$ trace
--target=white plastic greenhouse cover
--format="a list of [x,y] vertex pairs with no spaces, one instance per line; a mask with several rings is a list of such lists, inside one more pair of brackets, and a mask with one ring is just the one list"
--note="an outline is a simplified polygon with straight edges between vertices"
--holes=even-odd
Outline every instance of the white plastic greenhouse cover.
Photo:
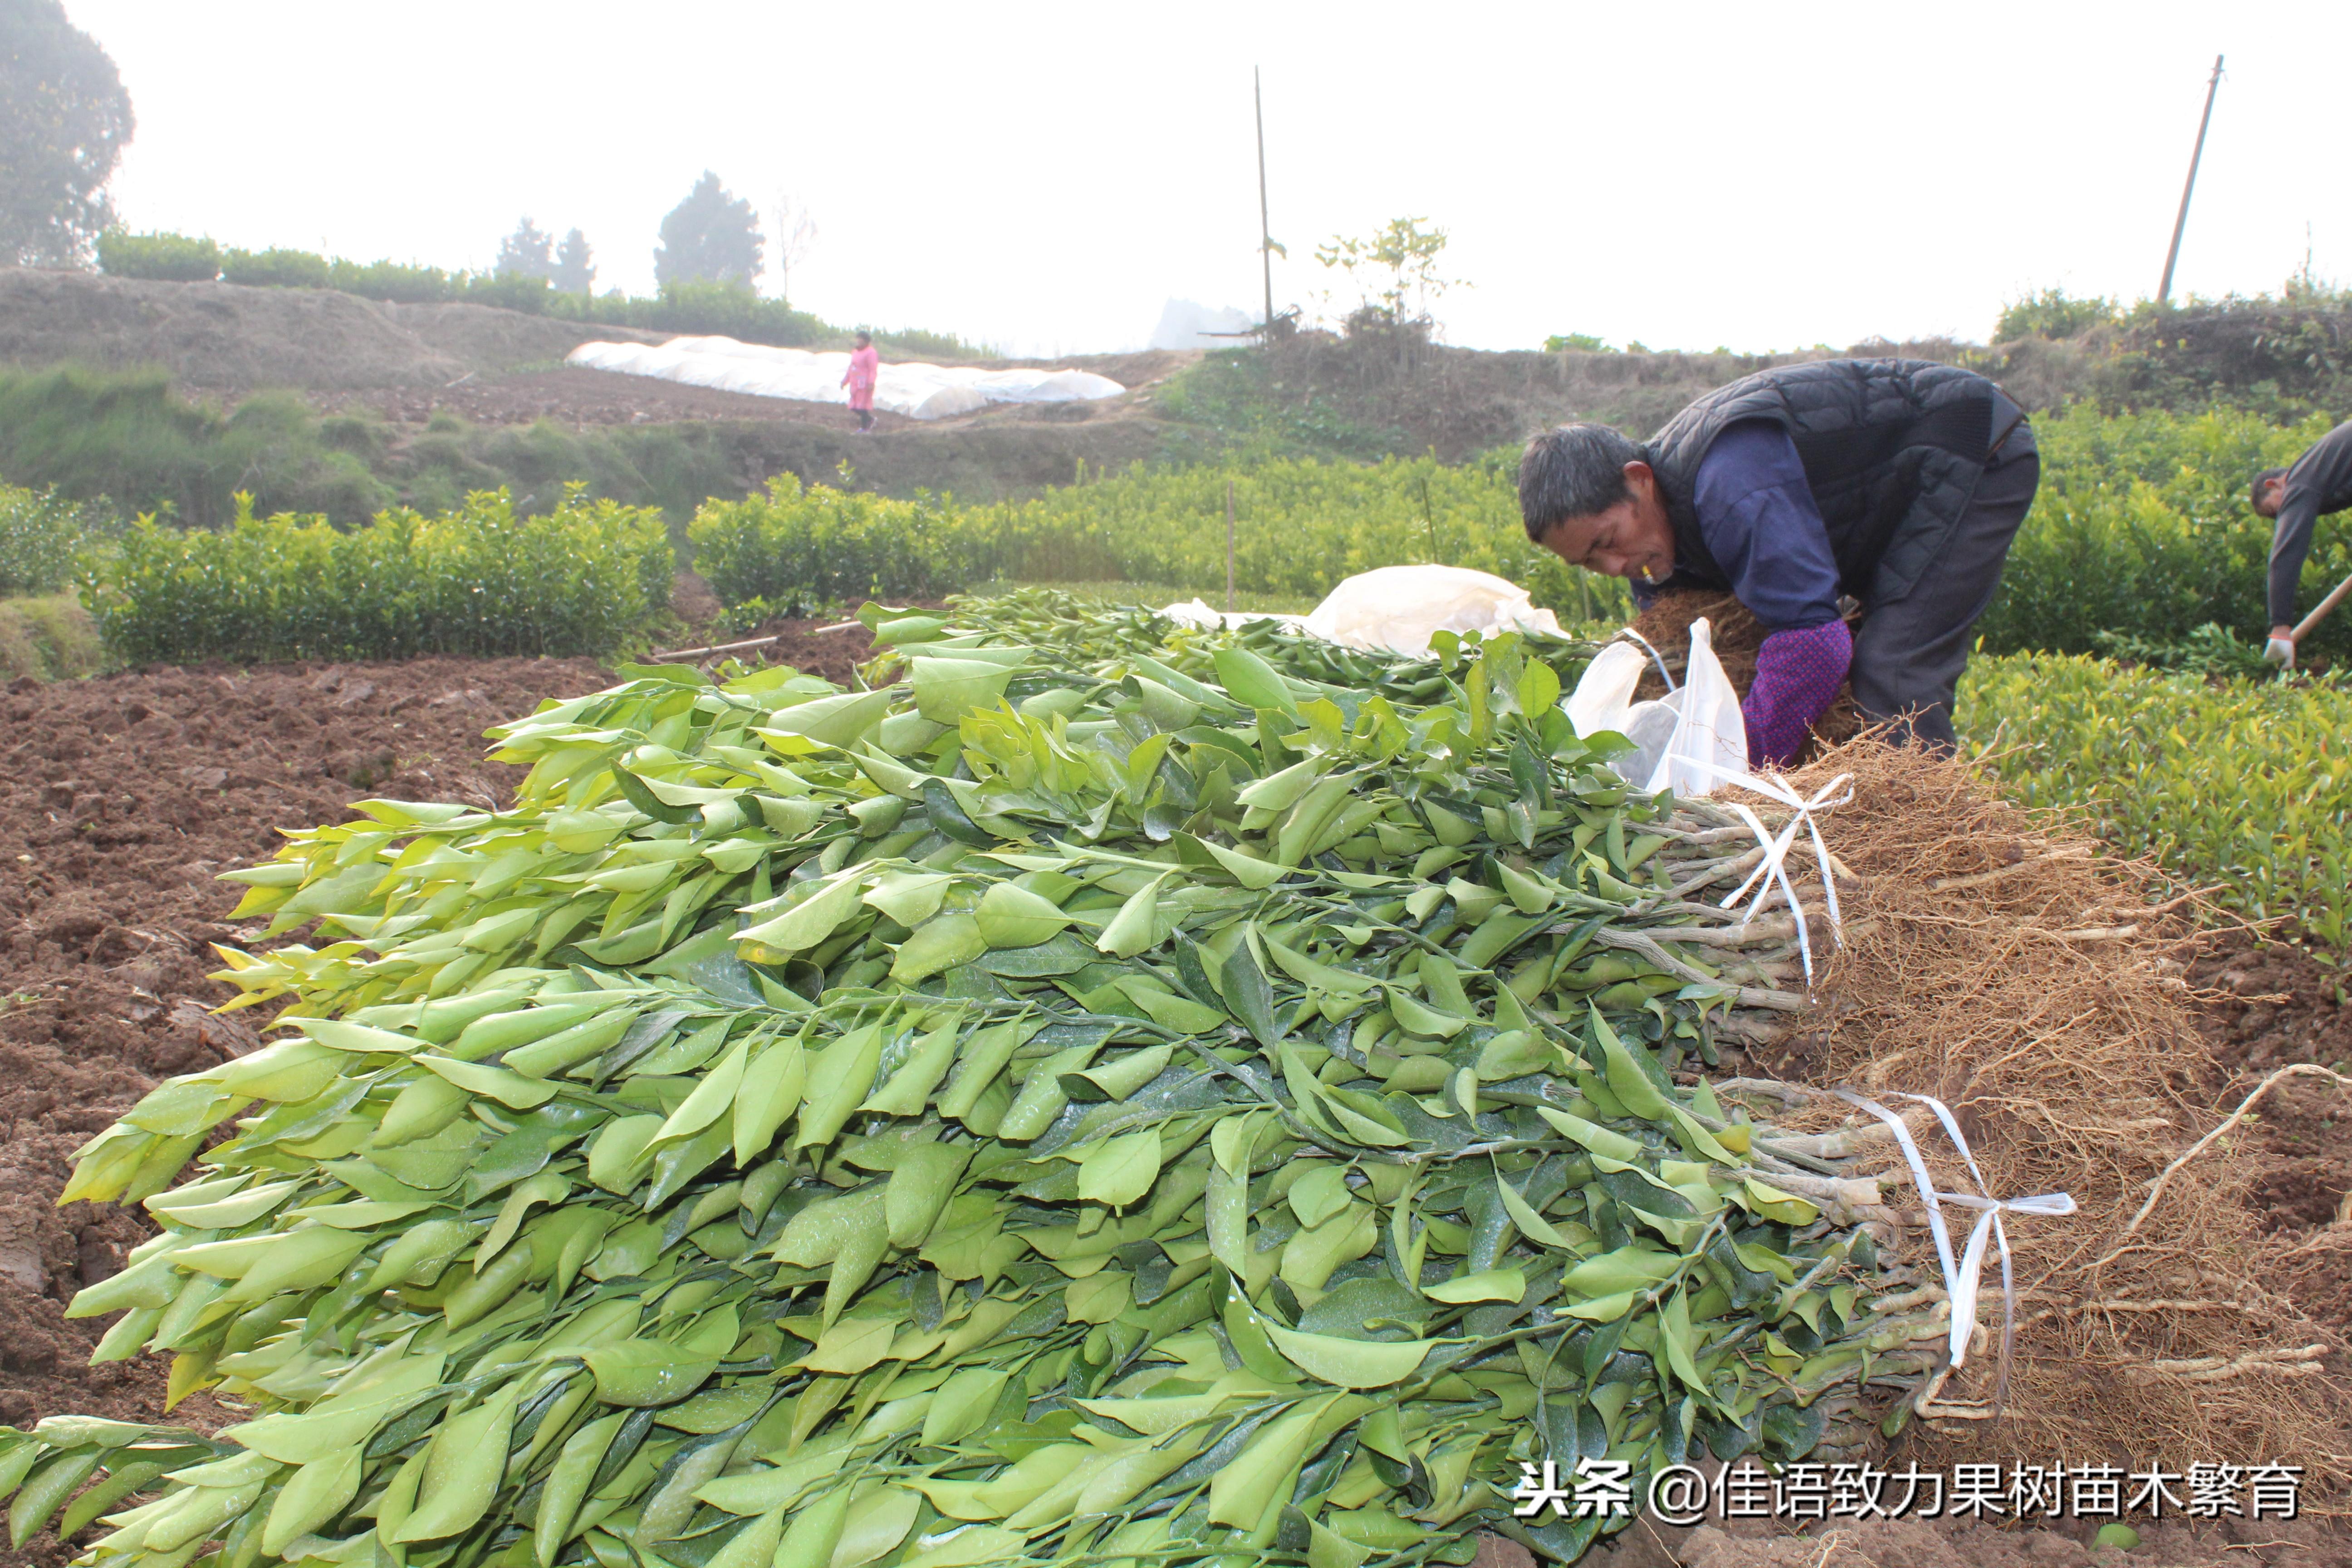
[[[723,336],[675,338],[660,345],[590,342],[572,351],[566,363],[586,368],[647,376],[747,395],[845,405],[848,392],[841,384],[850,356],[841,352],[820,353],[746,343]],[[1021,369],[993,371],[913,363],[880,364],[874,407],[921,420],[935,420],[975,411],[989,403],[1054,403],[1095,400],[1118,396],[1127,389],[1109,378],[1084,371]]]

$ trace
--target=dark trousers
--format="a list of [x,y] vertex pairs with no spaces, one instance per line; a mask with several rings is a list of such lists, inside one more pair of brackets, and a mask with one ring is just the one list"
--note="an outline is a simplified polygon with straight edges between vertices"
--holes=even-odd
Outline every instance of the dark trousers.
[[1900,744],[1913,739],[1947,752],[1957,747],[1953,719],[1958,680],[1965,668],[1971,645],[1970,632],[1998,588],[2007,552],[2036,491],[2041,466],[2028,430],[2021,425],[1989,463],[1971,500],[1939,556],[1902,599],[1872,606],[1854,638],[1851,687],[1864,716],[1872,721],[1898,721],[1892,737]]

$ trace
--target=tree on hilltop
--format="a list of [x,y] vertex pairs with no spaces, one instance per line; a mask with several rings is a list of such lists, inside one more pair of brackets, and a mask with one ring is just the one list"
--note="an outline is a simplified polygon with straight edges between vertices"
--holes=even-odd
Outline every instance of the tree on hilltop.
[[134,130],[131,105],[114,63],[96,40],[69,23],[59,0],[0,0],[0,265],[86,266],[97,237],[116,223],[112,205],[103,190]]
[[526,216],[520,221],[517,229],[502,241],[494,269],[498,275],[517,275],[529,278],[548,279],[552,278],[555,265],[551,254],[553,240],[551,235],[538,228],[532,219]]
[[751,204],[727,192],[714,173],[706,171],[685,199],[663,218],[654,260],[656,282],[722,281],[748,289],[762,268],[763,238]]
[[557,291],[584,295],[591,292],[596,270],[591,247],[581,229],[575,226],[570,230],[554,254],[551,280]]

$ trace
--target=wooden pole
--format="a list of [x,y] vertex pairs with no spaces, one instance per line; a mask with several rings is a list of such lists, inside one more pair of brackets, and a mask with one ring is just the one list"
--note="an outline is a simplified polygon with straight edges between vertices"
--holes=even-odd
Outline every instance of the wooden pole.
[[2168,300],[2193,189],[2224,58],[2217,54],[2209,84],[2209,90],[2194,147],[2158,290],[2158,301],[2160,305]]
[[1263,121],[1262,84],[1257,68],[1253,73],[1261,203],[1261,251],[1264,285],[1264,305],[1263,328],[1270,335],[1274,318],[1271,287],[1271,254],[1273,247],[1270,236]]
[[2318,605],[2294,627],[2289,635],[2289,641],[2298,644],[2325,617],[2352,593],[2352,577],[2348,577],[2322,600]]
[[1234,480],[1229,476],[1227,487],[1226,508],[1226,552],[1227,579],[1226,609],[1230,614],[1235,607],[1234,496]]

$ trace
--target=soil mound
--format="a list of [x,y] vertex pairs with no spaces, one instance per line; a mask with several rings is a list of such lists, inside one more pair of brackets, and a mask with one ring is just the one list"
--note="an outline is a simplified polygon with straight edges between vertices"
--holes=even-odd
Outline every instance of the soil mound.
[[223,389],[440,387],[463,376],[561,360],[575,346],[596,336],[646,342],[650,335],[616,328],[591,327],[466,303],[396,307],[332,290],[148,281],[58,270],[0,268],[0,362],[32,366],[74,362],[111,368],[162,364],[184,386]]

